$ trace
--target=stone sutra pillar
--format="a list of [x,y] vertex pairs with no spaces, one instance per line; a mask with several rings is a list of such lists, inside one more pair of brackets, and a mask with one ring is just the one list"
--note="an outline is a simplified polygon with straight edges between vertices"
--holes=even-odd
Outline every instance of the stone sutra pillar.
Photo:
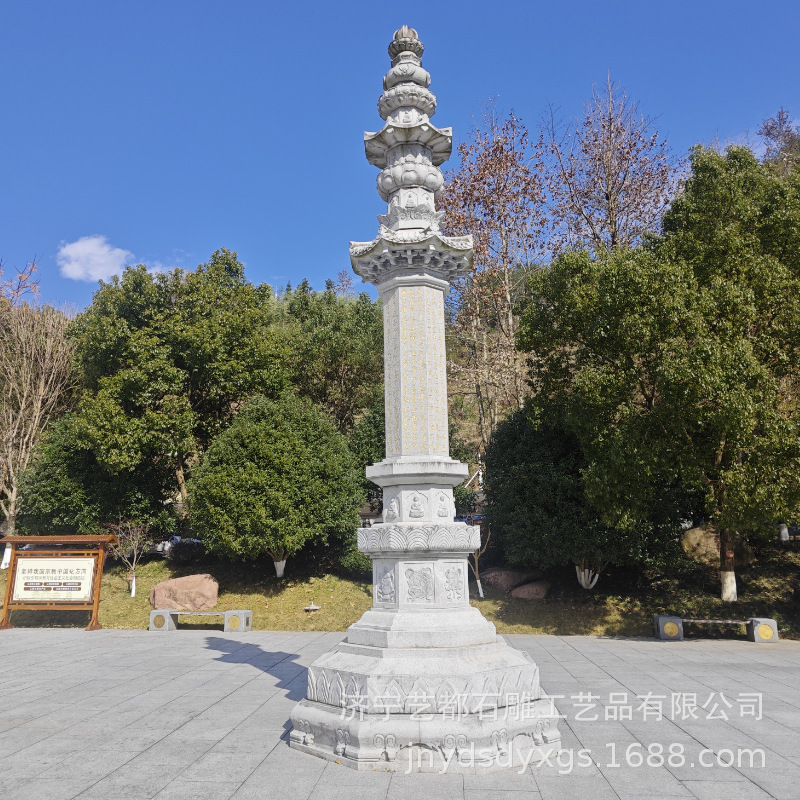
[[358,530],[358,546],[373,562],[373,607],[349,629],[346,640],[309,666],[306,698],[292,712],[291,746],[359,769],[438,770],[485,771],[515,764],[555,748],[560,740],[553,708],[539,686],[538,669],[527,654],[507,645],[490,622],[468,603],[468,555],[480,546],[479,529],[454,520],[453,488],[467,477],[467,466],[449,457],[445,343],[444,300],[450,281],[471,269],[472,238],[442,236],[435,201],[444,182],[439,166],[451,156],[452,130],[431,125],[437,101],[429,90],[430,76],[421,66],[423,46],[414,30],[405,26],[396,32],[388,50],[392,61],[377,108],[386,123],[379,132],[365,134],[366,159],[380,170],[377,190],[388,206],[374,241],[350,244],[354,272],[377,286],[383,304],[385,373],[386,459],[367,468],[367,476],[383,489],[383,523]]

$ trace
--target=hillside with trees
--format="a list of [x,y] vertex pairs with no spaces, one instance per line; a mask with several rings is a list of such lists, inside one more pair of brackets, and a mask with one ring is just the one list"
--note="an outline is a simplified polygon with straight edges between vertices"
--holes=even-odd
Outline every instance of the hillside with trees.
[[[218,453],[231,436],[231,426],[247,424],[248,417],[239,414],[256,397],[265,402],[294,395],[322,415],[319,425],[332,425],[351,459],[347,439],[359,419],[382,398],[382,319],[379,305],[366,296],[337,295],[332,286],[317,293],[305,282],[277,297],[269,285],[253,286],[234,252],[222,249],[195,270],[153,274],[142,265],[125,269],[123,276],[101,284],[90,307],[65,326],[60,338],[68,344],[80,386],[66,412],[49,427],[20,483],[23,510],[20,524],[25,532],[97,533],[106,525],[126,521],[142,525],[154,536],[202,534],[202,524],[190,522],[189,509],[211,501],[190,496],[192,481],[205,492],[212,484],[205,453]],[[311,538],[325,539],[330,531],[352,540],[358,511],[364,501],[361,490],[348,493],[349,508]],[[237,558],[254,557],[260,550],[255,543],[224,547],[209,539],[209,549]],[[283,553],[295,553],[303,539],[283,525]],[[309,475],[293,475],[285,491],[297,500]],[[274,536],[267,549],[279,555],[282,547]],[[292,511],[293,518],[304,513],[302,504]],[[358,464],[358,486],[365,464]]]
[[[743,146],[694,148],[685,160],[674,153],[652,118],[609,77],[572,120],[549,107],[535,129],[490,102],[460,152],[440,199],[446,233],[475,235],[475,269],[455,285],[447,301],[448,372],[453,456],[484,467],[486,528],[494,534],[486,559],[545,570],[576,569],[581,586],[600,587],[624,571],[657,578],[680,573],[685,560],[678,543],[686,526],[705,524],[719,539],[718,595],[727,603],[738,599],[733,552],[744,542],[757,550],[774,540],[777,525],[800,521],[800,131],[783,108],[762,123],[763,158]],[[173,535],[200,538],[210,558],[312,564],[312,548],[351,573],[368,567],[353,546],[359,509],[380,513],[381,493],[364,478],[364,466],[383,458],[382,314],[379,301],[354,292],[347,273],[316,292],[307,281],[282,289],[250,283],[236,253],[222,248],[195,269],[155,273],[138,264],[99,286],[89,307],[77,315],[35,302],[35,263],[6,278],[0,289],[0,505],[7,529],[31,533],[96,533],[117,525],[156,540]],[[457,488],[459,512],[475,511],[475,494]]]

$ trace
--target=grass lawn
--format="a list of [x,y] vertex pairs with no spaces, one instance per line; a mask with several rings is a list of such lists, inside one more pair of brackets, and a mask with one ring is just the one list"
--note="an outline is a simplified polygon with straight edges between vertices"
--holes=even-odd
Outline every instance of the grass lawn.
[[[265,630],[343,631],[371,605],[371,584],[330,575],[293,577],[289,574],[291,562],[287,565],[287,575],[282,581],[276,578],[270,561],[244,565],[210,561],[177,567],[166,560],[156,558],[141,565],[137,570],[137,597],[130,598],[126,577],[127,569],[110,563],[105,569],[101,588],[100,623],[106,628],[147,629],[150,615],[149,592],[154,585],[169,578],[198,573],[211,573],[220,583],[219,599],[215,610],[252,609],[254,629]],[[23,626],[85,625],[89,612],[13,611],[11,624]],[[221,627],[221,618],[183,617],[180,627],[209,629]],[[323,608],[310,614],[302,610],[313,601]],[[4,593],[8,570],[0,572],[0,586]]]
[[[737,571],[740,600],[735,604],[724,604],[716,597],[719,590],[715,570],[684,560],[668,575],[628,570],[613,570],[602,576],[596,588],[589,593],[578,587],[573,569],[554,570],[546,576],[552,583],[551,595],[544,601],[517,600],[501,592],[487,591],[485,599],[476,600],[475,584],[471,584],[472,603],[503,633],[541,633],[561,635],[652,636],[652,614],[667,613],[689,618],[744,618],[755,615],[777,619],[781,637],[800,639],[800,591],[794,592],[800,573],[800,541],[785,545],[768,546],[758,553],[758,562]],[[209,572],[221,583],[217,610],[252,609],[254,630],[343,631],[371,606],[371,583],[330,574],[303,574],[302,564],[296,562],[297,574],[293,575],[291,560],[287,565],[287,577],[278,581],[270,562],[243,564],[209,561],[179,567],[158,558],[142,564],[137,573],[137,597],[130,598],[123,568],[111,563],[104,573],[101,595],[100,622],[106,628],[147,629],[150,607],[147,597],[153,585],[172,576]],[[12,611],[12,623],[18,627],[86,626],[87,612]],[[687,627],[686,636],[744,638],[744,628],[721,629],[717,626]],[[221,628],[221,620],[185,617],[180,627],[210,629]],[[0,599],[4,596],[8,570],[0,572]],[[313,601],[322,609],[310,614],[302,609]]]

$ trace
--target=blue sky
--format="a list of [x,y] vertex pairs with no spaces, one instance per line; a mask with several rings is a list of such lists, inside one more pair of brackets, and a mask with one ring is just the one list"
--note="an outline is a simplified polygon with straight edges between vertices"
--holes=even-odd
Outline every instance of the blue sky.
[[281,285],[307,277],[317,289],[348,266],[348,240],[370,240],[378,230],[375,215],[385,211],[375,189],[376,170],[363,157],[362,132],[381,128],[376,104],[389,62],[386,48],[395,29],[404,23],[416,27],[427,49],[423,60],[439,102],[435,124],[453,127],[457,142],[468,134],[472,117],[491,94],[534,128],[548,101],[572,116],[608,70],[658,123],[678,154],[698,142],[739,140],[782,105],[800,120],[800,61],[797,55],[800,3],[790,0],[761,3],[709,0],[649,2],[402,2],[253,2],[249,0],[140,0],[134,4],[112,0],[3,0],[0,6],[2,44],[0,182],[0,256],[9,268],[38,256],[43,300],[86,306],[98,282],[75,278],[101,274],[127,263],[194,268],[220,246],[237,250],[252,281]]

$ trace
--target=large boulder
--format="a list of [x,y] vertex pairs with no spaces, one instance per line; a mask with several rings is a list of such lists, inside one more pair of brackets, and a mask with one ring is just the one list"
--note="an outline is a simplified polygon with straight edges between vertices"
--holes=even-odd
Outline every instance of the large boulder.
[[149,602],[153,609],[173,609],[185,611],[212,611],[217,603],[219,587],[217,580],[209,574],[197,574],[171,579],[160,583],[154,586],[150,593]]
[[544,580],[540,580],[524,584],[512,590],[511,596],[515,598],[530,600],[541,600],[545,598],[550,588],[550,583]]
[[509,592],[516,587],[528,582],[533,581],[541,577],[541,573],[536,569],[502,568],[496,567],[487,570],[481,573],[481,581],[483,585],[506,592]]
[[[687,556],[710,567],[719,568],[719,532],[711,525],[707,523],[685,531],[681,537],[681,546]],[[751,547],[741,539],[737,539],[734,546],[734,564],[736,568],[747,566],[755,561],[755,555]]]

